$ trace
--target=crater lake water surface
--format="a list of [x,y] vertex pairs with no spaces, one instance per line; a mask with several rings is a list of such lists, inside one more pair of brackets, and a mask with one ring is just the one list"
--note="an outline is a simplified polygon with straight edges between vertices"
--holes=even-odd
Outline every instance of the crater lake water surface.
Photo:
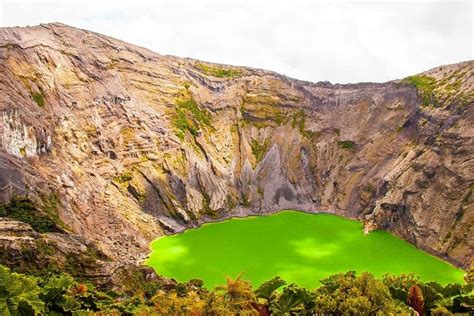
[[146,263],[155,269],[157,273],[183,282],[193,278],[203,280],[206,287],[211,288],[225,283],[226,276],[235,277],[243,271],[243,278],[249,280],[256,286],[276,276],[280,276],[288,282],[309,288],[317,288],[321,279],[339,272],[355,271],[359,272],[368,271],[379,277],[385,273],[396,274],[413,272],[425,281],[436,281],[443,284],[455,282],[462,283],[464,272],[443,261],[420,250],[414,246],[384,231],[376,231],[364,236],[362,223],[326,213],[312,214],[294,211],[283,211],[273,215],[231,219],[222,222],[205,224],[199,228],[188,230],[180,234],[161,237],[151,243],[152,252]]

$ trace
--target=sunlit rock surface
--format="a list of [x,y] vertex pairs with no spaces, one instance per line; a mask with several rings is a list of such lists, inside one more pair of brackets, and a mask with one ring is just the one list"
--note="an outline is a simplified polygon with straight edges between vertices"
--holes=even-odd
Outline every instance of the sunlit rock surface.
[[407,82],[340,84],[303,82],[264,70],[219,65],[162,55],[98,34],[58,24],[21,28],[0,28],[0,199],[5,203],[14,195],[36,196],[54,191],[60,198],[59,216],[72,232],[95,242],[112,259],[133,262],[148,252],[148,243],[159,235],[179,231],[209,221],[235,216],[275,212],[284,208],[331,212],[366,221],[367,230],[383,228],[460,266],[467,267],[473,258],[474,123],[473,104],[473,61],[444,66],[426,72],[434,81],[426,93]]

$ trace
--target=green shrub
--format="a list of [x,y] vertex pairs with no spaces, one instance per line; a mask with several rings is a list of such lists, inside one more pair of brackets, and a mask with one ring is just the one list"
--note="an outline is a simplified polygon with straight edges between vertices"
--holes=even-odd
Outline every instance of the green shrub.
[[197,63],[196,66],[202,73],[216,77],[221,78],[232,78],[238,76],[240,76],[242,72],[240,70],[232,68],[223,68],[223,67],[207,65],[202,63]]
[[300,109],[295,113],[293,114],[292,125],[293,128],[298,128],[300,132],[303,132],[305,127],[305,123],[306,115],[304,111]]
[[355,144],[353,141],[345,140],[343,141],[339,141],[338,144],[340,148],[344,149],[348,149],[350,150],[354,148]]
[[402,82],[408,83],[415,86],[419,92],[422,98],[422,105],[427,106],[432,105],[434,101],[433,91],[436,87],[436,79],[425,75],[420,75],[416,76],[412,76],[405,78]]
[[42,315],[45,311],[45,304],[39,297],[41,290],[36,284],[36,280],[32,277],[12,272],[9,268],[0,265],[0,315]]
[[58,206],[60,201],[58,196],[56,192],[52,192],[48,194],[40,194],[40,197],[42,201],[43,206],[42,207],[43,212],[52,220],[55,224],[64,229],[71,229],[60,219],[58,211]]
[[301,133],[303,136],[309,139],[317,138],[321,136],[321,131],[315,131],[307,130],[303,130]]
[[348,272],[344,274],[337,274],[321,280],[322,286],[316,290],[317,296],[315,303],[315,309],[318,314],[331,314],[370,315],[384,315],[395,314],[396,308],[394,301],[387,286],[381,281],[376,279],[369,273],[362,273],[359,277],[353,272]]
[[133,179],[133,175],[131,171],[128,171],[114,178],[114,182],[115,181],[119,183],[125,183],[131,181]]
[[43,94],[41,93],[43,92],[37,92],[32,94],[32,99],[36,102],[39,107],[43,107],[45,103]]
[[196,279],[183,283],[162,280],[161,278],[148,279],[149,271],[141,268],[122,271],[116,276],[120,283],[115,285],[113,290],[102,291],[91,284],[82,282],[64,273],[56,273],[40,278],[36,278],[12,272],[7,268],[0,265],[0,315],[93,315],[96,311],[101,315],[208,315],[219,315],[228,313],[246,315],[382,315],[409,315],[410,311],[407,305],[407,298],[411,289],[415,286],[420,289],[425,303],[421,312],[427,315],[449,315],[453,313],[469,314],[472,310],[474,303],[472,292],[472,284],[453,284],[442,286],[435,282],[424,283],[412,275],[391,276],[385,275],[381,281],[369,273],[357,274],[353,272],[336,274],[321,280],[321,285],[312,291],[286,282],[278,277],[263,283],[255,290],[248,281],[241,279],[241,275],[234,279],[228,278],[226,284],[210,290],[203,288],[203,282]]
[[177,102],[178,108],[180,109],[184,112],[192,115],[198,122],[206,125],[210,125],[211,121],[209,115],[206,111],[201,109],[196,102],[192,97],[187,98],[183,99],[178,99]]
[[0,206],[0,217],[7,217],[11,219],[23,222],[29,224],[36,231],[40,233],[53,232],[57,232],[58,228],[55,221],[51,219],[48,215],[42,214],[28,198],[24,197],[14,197],[9,204]]
[[186,132],[187,131],[193,135],[193,136],[197,136],[199,130],[204,126],[211,126],[211,121],[210,114],[205,110],[201,109],[197,103],[192,97],[189,92],[183,92],[183,97],[176,99],[176,112],[171,121],[171,122],[175,129],[175,135],[182,140],[184,140]]
[[275,121],[277,125],[282,125],[284,122],[284,117],[282,113],[278,111],[275,115]]
[[256,159],[256,162],[259,163],[264,157],[268,149],[269,143],[268,145],[268,140],[266,140],[262,143],[261,143],[257,140],[253,139],[255,140],[251,140],[250,144],[252,151],[253,154]]

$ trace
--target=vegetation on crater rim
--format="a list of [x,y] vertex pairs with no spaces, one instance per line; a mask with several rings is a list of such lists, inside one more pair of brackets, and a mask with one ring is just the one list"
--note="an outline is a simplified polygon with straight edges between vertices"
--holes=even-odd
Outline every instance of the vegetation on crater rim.
[[416,76],[411,76],[404,79],[403,82],[409,83],[415,86],[419,91],[422,98],[422,105],[427,106],[432,105],[434,100],[433,96],[433,92],[436,86],[436,81],[434,78],[424,75],[420,75]]
[[76,279],[65,273],[53,273],[40,277],[30,276],[13,272],[8,268],[0,265],[0,312],[4,315],[109,315],[220,315],[224,314],[267,315],[291,315],[350,314],[354,315],[409,314],[415,311],[419,314],[448,315],[455,313],[471,313],[474,307],[473,284],[450,284],[443,287],[435,282],[424,283],[411,274],[398,276],[385,275],[381,280],[368,273],[357,274],[353,272],[341,273],[333,275],[321,280],[321,286],[313,290],[300,287],[295,284],[288,284],[278,276],[269,280],[256,289],[239,275],[236,279],[228,278],[226,283],[211,290],[202,287],[203,282],[199,280],[191,280],[185,283],[180,283],[170,280],[149,277],[143,269],[121,273],[121,284],[114,288],[98,288],[88,281]]
[[57,196],[53,193],[51,195],[42,197],[44,206],[42,210],[38,209],[27,197],[13,197],[9,204],[4,205],[0,205],[0,217],[5,217],[29,224],[34,230],[40,233],[53,232],[61,231],[61,227],[66,228],[65,224],[60,219],[56,211],[58,200]]
[[467,69],[462,69],[449,73],[445,73],[442,80],[438,80],[432,77],[425,75],[418,75],[410,76],[402,80],[402,82],[410,84],[416,87],[421,97],[422,106],[429,106],[438,107],[451,104],[452,103],[456,103],[462,106],[472,102],[474,98],[474,93],[471,91],[463,91],[460,89],[462,82],[468,79],[471,72]]
[[252,150],[252,152],[256,160],[256,163],[259,163],[264,157],[268,149],[269,144],[269,140],[267,139],[263,142],[259,142],[258,140],[254,139],[250,141],[250,145]]
[[209,75],[220,78],[231,78],[239,76],[242,74],[242,71],[237,69],[231,68],[223,68],[223,67],[207,65],[202,63],[196,63],[196,68],[206,75]]
[[196,136],[199,130],[204,126],[211,126],[211,118],[209,112],[206,110],[201,108],[194,99],[187,89],[183,92],[181,97],[177,98],[176,102],[175,113],[172,119],[172,124],[175,129],[175,134],[183,141],[187,130],[194,136]]
[[353,141],[345,140],[343,141],[339,141],[338,144],[340,148],[344,149],[348,149],[350,150],[354,148],[355,144]]
[[41,92],[37,92],[33,94],[32,95],[32,99],[36,102],[39,107],[43,107],[45,103],[43,94]]

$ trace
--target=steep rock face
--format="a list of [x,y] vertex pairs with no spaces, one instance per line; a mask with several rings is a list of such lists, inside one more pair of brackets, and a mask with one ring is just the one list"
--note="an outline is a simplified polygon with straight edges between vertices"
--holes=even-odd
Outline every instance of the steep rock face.
[[81,236],[70,234],[54,233],[40,234],[33,230],[31,226],[22,222],[5,219],[0,219],[0,262],[15,269],[20,272],[27,272],[40,273],[45,271],[49,272],[56,271],[54,272],[66,271],[77,276],[84,277],[98,284],[105,284],[109,282],[109,276],[114,272],[121,268],[121,266],[113,262],[106,261],[107,257],[103,254],[94,246],[92,242]]
[[265,214],[288,208],[317,212],[326,211],[364,220],[367,229],[382,228],[466,268],[473,257],[473,185],[474,166],[473,61],[441,67],[403,82],[349,84],[311,83],[291,79],[269,71],[219,65],[161,55],[105,36],[59,24],[24,28],[2,28],[0,32],[0,171],[0,200],[6,203],[13,195],[27,195],[38,202],[40,194],[56,193],[60,197],[59,216],[71,231],[96,242],[104,253],[117,260],[132,261],[146,254],[149,241],[163,234],[179,231],[207,221],[249,214]]

